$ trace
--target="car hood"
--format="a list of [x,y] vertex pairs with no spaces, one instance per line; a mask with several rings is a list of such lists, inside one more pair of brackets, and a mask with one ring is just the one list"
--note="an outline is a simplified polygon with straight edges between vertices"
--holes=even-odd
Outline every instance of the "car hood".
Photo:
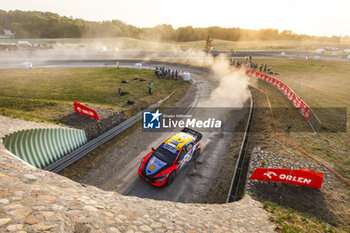
[[167,165],[167,163],[161,160],[154,156],[152,156],[147,165],[145,168],[145,171],[146,175],[150,175],[151,176],[155,174],[161,169]]

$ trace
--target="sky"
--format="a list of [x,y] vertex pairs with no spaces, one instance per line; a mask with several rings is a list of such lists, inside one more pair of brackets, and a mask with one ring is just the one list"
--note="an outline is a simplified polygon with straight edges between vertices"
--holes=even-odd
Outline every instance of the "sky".
[[275,28],[280,31],[287,30],[291,30],[299,34],[303,34],[323,36],[331,36],[335,35],[340,36],[350,35],[350,0],[251,0],[247,1],[227,0],[200,0],[88,0],[0,0],[0,9],[7,10],[27,10],[48,11],[75,18],[81,18],[86,20],[99,21],[117,19],[121,20],[126,23],[141,27],[151,27],[161,24],[171,24],[175,28],[184,26],[203,27],[215,26],[228,27],[237,27],[248,29]]

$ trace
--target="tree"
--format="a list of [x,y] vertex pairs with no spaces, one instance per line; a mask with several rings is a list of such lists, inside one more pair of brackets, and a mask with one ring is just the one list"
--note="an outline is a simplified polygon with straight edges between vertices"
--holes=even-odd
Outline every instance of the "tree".
[[161,41],[176,41],[183,42],[203,40],[208,36],[214,39],[219,39],[232,41],[245,40],[310,40],[339,42],[343,39],[337,36],[329,37],[319,37],[300,34],[296,34],[289,30],[282,31],[281,33],[275,29],[250,30],[237,28],[223,28],[219,27],[195,28],[191,26],[181,27],[175,30],[171,25],[166,24],[158,25],[152,28],[138,28],[132,25],[129,25],[124,22],[117,20],[99,22],[87,21],[80,19],[75,19],[71,17],[63,17],[51,12],[27,11],[22,11],[18,10],[12,11],[8,11],[0,10],[0,30],[9,29],[16,33],[16,37],[21,38],[29,37],[36,38],[73,38],[88,37],[92,38],[101,37],[125,37],[138,38]]

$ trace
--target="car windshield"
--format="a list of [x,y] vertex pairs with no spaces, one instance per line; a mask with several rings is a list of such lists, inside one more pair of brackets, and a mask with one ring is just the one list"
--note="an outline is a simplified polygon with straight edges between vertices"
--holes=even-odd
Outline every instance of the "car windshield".
[[175,154],[166,149],[162,147],[162,145],[155,150],[153,154],[159,159],[169,164],[173,164],[177,156],[177,154]]

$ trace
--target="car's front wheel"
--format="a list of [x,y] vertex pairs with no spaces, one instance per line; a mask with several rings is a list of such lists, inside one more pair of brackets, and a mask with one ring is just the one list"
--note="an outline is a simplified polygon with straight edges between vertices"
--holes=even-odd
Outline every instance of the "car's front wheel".
[[169,176],[167,180],[166,185],[169,185],[175,180],[176,176],[176,172],[174,172],[176,171],[172,172]]

